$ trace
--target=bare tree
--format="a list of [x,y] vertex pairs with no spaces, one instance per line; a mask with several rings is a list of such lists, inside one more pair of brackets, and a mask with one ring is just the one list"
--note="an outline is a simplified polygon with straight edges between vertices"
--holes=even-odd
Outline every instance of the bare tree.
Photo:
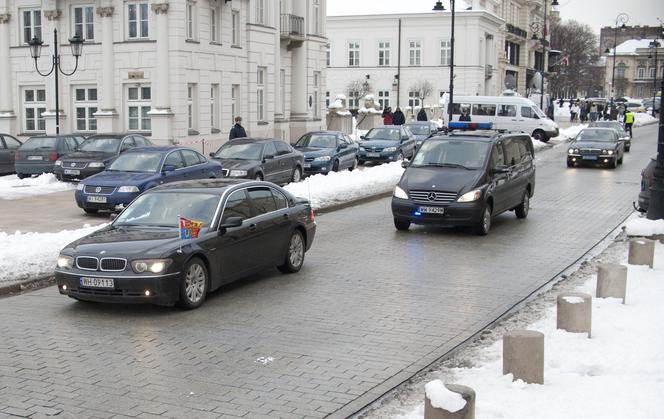
[[422,102],[422,107],[424,104],[424,99],[429,96],[433,93],[434,87],[430,81],[426,80],[421,80],[412,84],[410,88],[411,91],[417,92],[417,96]]
[[372,87],[368,79],[362,78],[349,82],[346,87],[346,94],[348,98],[348,108],[355,108],[359,107],[359,99],[362,98],[372,91]]

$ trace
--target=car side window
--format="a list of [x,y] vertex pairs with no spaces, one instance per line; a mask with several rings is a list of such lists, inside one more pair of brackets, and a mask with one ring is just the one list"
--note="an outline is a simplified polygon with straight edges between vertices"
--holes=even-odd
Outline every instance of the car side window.
[[66,149],[69,149],[69,151],[76,151],[78,144],[74,138],[72,137],[66,137],[64,140],[66,147]]
[[244,220],[251,218],[251,207],[245,190],[243,189],[231,193],[226,202],[222,215],[222,224],[230,217],[240,217]]
[[288,201],[284,194],[274,189],[271,189],[272,194],[274,198],[277,210],[288,208]]
[[283,141],[275,141],[274,143],[277,151],[277,155],[283,155],[291,153],[292,151],[291,147],[285,142]]
[[343,137],[347,143],[352,145],[353,144],[353,140],[349,137],[350,136],[344,135],[344,137]]
[[523,106],[522,108],[521,106],[521,116],[527,118],[535,118],[535,116],[534,112],[532,108]]
[[171,152],[167,157],[164,163],[164,166],[174,166],[176,170],[185,167],[185,165],[182,159],[180,151],[179,150],[177,151]]
[[498,110],[498,116],[509,117],[516,117],[516,106],[514,105],[499,105]]
[[524,140],[520,138],[515,140],[518,146],[520,155],[520,161],[523,162],[527,161],[530,156],[526,145]]
[[122,144],[120,152],[122,152],[128,150],[128,149],[136,147],[136,143],[133,137],[129,137],[125,138]]
[[513,166],[517,164],[521,161],[521,155],[517,141],[512,139],[509,139],[505,141],[504,145],[505,161],[508,166]]
[[263,157],[271,156],[273,157],[277,155],[277,151],[274,142],[269,142],[265,144],[263,152]]
[[266,214],[277,210],[275,202],[271,192],[269,188],[251,188],[247,191],[251,200],[257,215]]
[[148,144],[144,137],[137,136],[133,136],[133,138],[137,147],[141,147],[148,146]]
[[199,158],[196,152],[192,150],[181,150],[182,154],[184,158],[185,164],[187,167],[199,164],[200,162]]
[[493,148],[491,158],[491,166],[492,168],[496,168],[500,166],[505,166],[505,162],[503,146],[502,143],[497,143]]

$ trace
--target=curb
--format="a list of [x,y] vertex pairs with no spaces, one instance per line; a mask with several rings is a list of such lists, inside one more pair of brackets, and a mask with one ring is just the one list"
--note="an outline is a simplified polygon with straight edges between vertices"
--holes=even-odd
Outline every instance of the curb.
[[50,286],[55,283],[55,278],[53,274],[49,274],[27,279],[6,285],[0,285],[0,297],[9,296]]

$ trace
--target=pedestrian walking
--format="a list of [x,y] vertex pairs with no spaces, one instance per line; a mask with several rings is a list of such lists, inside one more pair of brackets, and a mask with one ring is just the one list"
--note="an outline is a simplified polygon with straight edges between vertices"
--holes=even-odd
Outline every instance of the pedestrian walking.
[[421,108],[417,115],[417,121],[427,121],[428,119],[426,112],[424,108]]
[[595,122],[597,119],[597,114],[598,110],[597,106],[594,102],[590,102],[590,107],[589,111],[590,119],[591,122]]
[[229,135],[229,140],[231,140],[235,138],[238,138],[247,137],[246,130],[242,127],[241,123],[242,119],[240,116],[238,116],[234,118],[235,124],[231,129]]
[[587,118],[588,109],[586,103],[583,101],[581,101],[580,108],[579,116],[580,120],[581,123],[585,123],[587,119]]
[[628,109],[627,108],[624,115],[624,119],[625,131],[629,132],[630,136],[630,139],[632,136],[632,128],[634,121],[634,114]]
[[571,106],[570,111],[570,122],[576,122],[579,116],[580,111],[580,107],[575,103]]
[[392,118],[393,120],[393,125],[403,125],[405,122],[405,116],[401,110],[400,107],[397,107],[393,114]]
[[391,107],[386,107],[383,111],[382,115],[383,119],[383,124],[386,125],[392,125],[393,123],[393,113],[392,115]]

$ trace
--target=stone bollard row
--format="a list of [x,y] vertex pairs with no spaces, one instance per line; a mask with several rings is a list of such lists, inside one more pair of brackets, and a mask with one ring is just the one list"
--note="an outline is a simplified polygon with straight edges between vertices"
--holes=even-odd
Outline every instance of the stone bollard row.
[[572,333],[587,333],[589,338],[591,337],[592,317],[592,296],[582,293],[567,293],[557,296],[557,328]]
[[635,238],[630,240],[629,247],[628,264],[633,265],[647,265],[651,268],[653,268],[654,257],[655,241],[653,240],[642,238]]
[[623,304],[625,303],[626,291],[627,267],[623,265],[610,263],[605,263],[598,266],[596,293],[596,298],[622,298]]
[[540,332],[527,330],[514,330],[503,335],[503,374],[512,374],[514,380],[520,379],[527,383],[543,384],[544,374],[544,334]]

